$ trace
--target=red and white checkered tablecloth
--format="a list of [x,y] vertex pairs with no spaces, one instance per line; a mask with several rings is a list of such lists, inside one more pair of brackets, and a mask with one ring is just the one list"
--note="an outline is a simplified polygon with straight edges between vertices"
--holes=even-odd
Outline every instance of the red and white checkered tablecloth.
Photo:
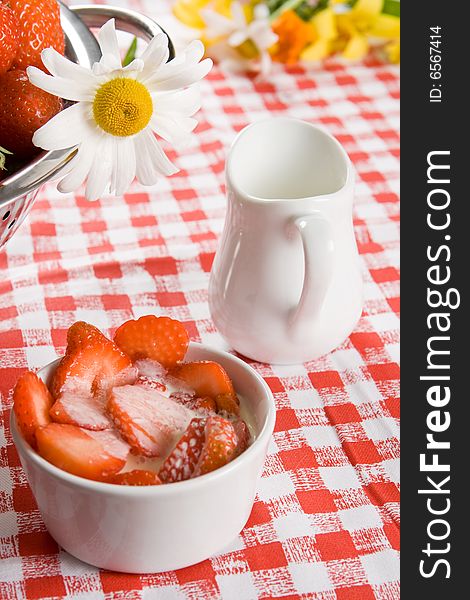
[[[180,153],[170,152],[182,170],[149,190],[136,184],[124,198],[87,203],[81,194],[60,195],[52,184],[42,189],[32,213],[0,256],[0,458],[0,599],[43,598],[109,599],[248,600],[273,598],[337,600],[399,599],[398,551],[399,547],[399,383],[398,161],[399,77],[395,67],[373,64],[347,66],[331,61],[322,68],[278,68],[267,83],[257,83],[250,78],[225,75],[215,68],[203,84],[203,105],[193,146]],[[276,427],[250,519],[238,538],[224,552],[191,568],[155,575],[135,576],[102,571],[81,562],[60,550],[46,531],[20,465],[8,427],[11,388],[24,369],[40,367],[62,353],[69,325],[79,319],[91,322],[108,332],[127,319],[152,312],[183,320],[193,339],[226,348],[209,317],[207,302],[208,275],[225,215],[223,168],[226,150],[237,132],[247,124],[270,115],[286,114],[324,125],[344,145],[358,171],[354,219],[365,283],[364,313],[353,335],[331,354],[305,365],[282,367],[252,363],[274,391],[277,407]],[[168,20],[168,3],[150,0],[131,3],[148,13]]]

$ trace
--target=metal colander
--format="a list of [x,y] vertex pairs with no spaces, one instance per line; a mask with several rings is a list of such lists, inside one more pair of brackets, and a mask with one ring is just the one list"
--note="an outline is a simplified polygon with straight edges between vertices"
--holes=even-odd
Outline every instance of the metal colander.
[[[80,5],[68,7],[61,3],[61,20],[66,42],[65,52],[67,57],[85,67],[90,67],[101,58],[101,52],[96,39],[90,29],[100,28],[109,18],[114,18],[117,29],[127,32],[148,41],[162,31],[167,35],[169,48],[169,61],[175,56],[172,43],[165,31],[153,20],[135,11],[118,7],[101,5]],[[41,153],[30,163],[15,173],[0,182],[0,250],[12,237],[31,209],[41,185],[48,181],[55,179],[74,154],[73,148],[64,150]]]

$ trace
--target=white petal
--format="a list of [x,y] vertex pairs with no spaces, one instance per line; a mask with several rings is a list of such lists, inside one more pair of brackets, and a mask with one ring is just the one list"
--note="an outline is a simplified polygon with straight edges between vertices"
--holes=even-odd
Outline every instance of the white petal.
[[115,54],[107,53],[103,54],[99,62],[93,65],[93,74],[98,75],[109,73],[113,71],[118,70],[122,68],[121,60],[119,60],[113,55]]
[[256,20],[267,19],[269,15],[269,10],[268,6],[262,3],[258,4],[254,7],[254,16]]
[[143,69],[145,65],[144,61],[139,58],[133,59],[130,63],[121,69],[122,74],[126,74],[126,76],[129,76],[129,72],[134,71],[139,74]]
[[109,68],[103,61],[103,56],[102,58],[99,62],[95,62],[92,67],[92,72],[94,76],[101,76],[107,74],[109,74],[113,69]]
[[30,82],[37,87],[46,91],[53,95],[69,100],[76,101],[92,101],[94,96],[94,91],[76,81],[59,77],[54,77],[45,73],[36,67],[28,67],[27,72]]
[[[147,84],[152,87],[152,90],[167,91],[176,90],[191,85],[205,77],[211,69],[213,64],[211,59],[208,58],[197,64],[189,63],[179,68],[173,73],[166,71],[162,76],[161,69],[148,80]],[[171,65],[171,62],[165,65],[165,67]]]
[[160,80],[162,80],[191,68],[200,61],[204,54],[204,45],[198,40],[193,40],[183,51],[182,53],[178,55],[169,62],[162,64],[160,68],[153,74]]
[[115,26],[115,19],[110,19],[102,26],[98,33],[98,39],[103,57],[106,55],[112,56],[118,63],[121,67],[121,59],[118,41]]
[[239,46],[245,42],[247,40],[248,36],[248,32],[245,30],[239,30],[235,32],[228,38],[228,42],[230,46],[235,47]]
[[261,53],[260,60],[260,74],[264,77],[268,75],[271,69],[272,65],[272,61],[271,57],[269,53],[265,51]]
[[45,48],[41,54],[41,58],[44,65],[52,75],[66,79],[70,79],[83,85],[95,89],[97,84],[90,70],[69,60],[60,54],[53,48]]
[[174,92],[167,92],[152,94],[155,115],[164,114],[168,114],[189,117],[195,114],[201,108],[201,98],[200,87],[196,85],[195,86]]
[[262,23],[253,23],[249,30],[249,36],[260,51],[270,47],[277,41],[278,37],[271,29],[270,27]]
[[113,182],[112,187],[115,195],[120,196],[124,194],[127,191],[136,175],[136,159],[133,139],[128,137],[121,140],[115,140],[115,163],[113,167]]
[[134,137],[137,164],[136,171],[137,178],[143,185],[153,185],[158,179],[159,174],[167,175],[171,175],[177,172],[178,170],[165,155],[154,135],[148,127]]
[[113,165],[113,140],[112,136],[104,136],[101,141],[96,147],[92,165],[88,177],[85,191],[85,195],[88,200],[97,200],[106,192],[110,182]]
[[233,19],[237,26],[237,28],[241,28],[246,26],[246,19],[244,11],[242,5],[238,2],[232,2],[230,8]]
[[196,119],[184,118],[179,119],[166,115],[154,115],[150,122],[150,127],[161,137],[174,146],[178,147],[182,144],[188,142],[190,138],[189,134],[194,130],[198,123]]
[[144,79],[151,76],[159,67],[167,62],[169,56],[168,37],[162,33],[155,36],[146,47],[140,58],[144,62],[144,66],[141,77]]
[[68,169],[68,173],[58,184],[58,190],[64,193],[76,191],[82,184],[85,180],[92,166],[95,154],[95,149],[94,140],[88,139],[81,144],[76,154],[69,164]]
[[78,103],[60,112],[47,122],[33,134],[33,144],[45,150],[56,150],[69,148],[79,144],[87,135],[88,126],[86,116],[87,107],[82,103]]
[[225,36],[231,33],[235,28],[234,22],[230,19],[211,9],[201,9],[200,14],[206,25],[205,36],[211,38],[215,38],[221,36]]
[[186,56],[186,60],[190,62],[192,61],[199,62],[203,58],[205,50],[204,44],[199,40],[193,40],[186,48],[184,52]]

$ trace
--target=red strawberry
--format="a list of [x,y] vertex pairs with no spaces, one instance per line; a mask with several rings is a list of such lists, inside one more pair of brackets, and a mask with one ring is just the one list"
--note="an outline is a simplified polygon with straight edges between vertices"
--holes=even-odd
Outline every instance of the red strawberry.
[[51,47],[64,55],[65,42],[60,20],[60,11],[57,0],[8,0],[9,5],[17,17],[20,25],[20,33],[19,46],[13,66],[24,70],[29,66],[36,66],[44,70],[40,55],[45,48]]
[[16,419],[16,423],[24,438],[32,447],[36,447],[36,440],[35,433],[38,427],[46,425],[50,422],[49,410],[53,402],[53,400],[45,384],[40,380],[36,374],[30,371],[26,371],[18,380],[13,393],[13,408]]
[[167,483],[190,479],[193,474],[204,446],[205,438],[205,419],[201,418],[194,418],[190,423],[187,429],[163,464],[159,473],[159,476],[162,482]]
[[47,93],[31,84],[25,72],[21,70],[11,70],[0,77],[0,146],[5,147],[18,158],[29,158],[41,151],[31,143],[34,132],[48,121],[61,110],[62,101],[58,98]]
[[158,362],[166,368],[173,367],[184,358],[189,342],[189,336],[181,322],[165,317],[157,317],[153,315],[148,315],[135,320],[129,320],[119,327],[115,333],[114,340],[121,350],[130,356],[133,361],[144,358],[148,358]]
[[248,427],[244,420],[238,419],[232,422],[234,428],[237,436],[237,446],[235,452],[234,457],[239,455],[246,450],[249,445],[251,437]]
[[183,392],[174,392],[170,394],[170,398],[192,410],[197,411],[211,412],[215,413],[217,411],[217,407],[214,399],[208,396],[202,398],[193,396],[195,395]]
[[76,389],[80,387],[83,393],[91,392],[94,396],[102,397],[106,395],[107,390],[116,385],[122,385],[133,382],[136,378],[136,373],[131,364],[130,360],[112,341],[107,338],[95,327],[83,322],[76,322],[69,330],[67,337],[67,346],[66,353],[57,367],[51,382],[50,388],[54,397],[58,398],[66,382]]
[[193,413],[185,407],[162,395],[157,391],[141,385],[128,385],[114,388],[108,397],[107,410],[120,434],[131,446],[135,453],[150,457],[155,456],[165,456],[185,430],[192,417]]
[[16,56],[18,50],[20,34],[19,28],[20,26],[16,15],[9,6],[0,3],[0,75],[2,75],[9,70]]
[[237,436],[234,428],[231,422],[217,415],[208,418],[206,422],[205,431],[205,443],[199,459],[198,464],[194,471],[194,476],[203,475],[221,467],[230,462],[234,456],[237,444]]
[[44,427],[39,428],[36,432],[38,451],[42,457],[59,468],[73,474],[89,479],[105,481],[122,469],[125,464],[129,447],[111,431],[103,431],[91,432],[72,425],[50,423]]
[[122,485],[139,486],[158,485],[162,483],[157,474],[151,471],[136,469],[128,472],[120,473],[111,477],[108,481],[110,483]]
[[218,410],[239,415],[239,402],[230,379],[223,367],[217,363],[209,361],[201,361],[197,362],[185,363],[177,366],[170,371],[171,375],[182,381],[192,389],[198,397],[204,397],[208,396],[214,399]]

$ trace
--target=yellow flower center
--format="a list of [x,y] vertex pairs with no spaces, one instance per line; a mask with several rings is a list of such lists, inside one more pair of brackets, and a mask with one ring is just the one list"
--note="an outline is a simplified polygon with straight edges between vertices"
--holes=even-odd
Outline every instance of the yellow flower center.
[[93,103],[93,113],[96,123],[106,132],[113,135],[122,137],[134,135],[146,127],[150,121],[153,111],[153,103],[149,92],[143,84],[131,78],[119,77],[105,83],[97,90]]

